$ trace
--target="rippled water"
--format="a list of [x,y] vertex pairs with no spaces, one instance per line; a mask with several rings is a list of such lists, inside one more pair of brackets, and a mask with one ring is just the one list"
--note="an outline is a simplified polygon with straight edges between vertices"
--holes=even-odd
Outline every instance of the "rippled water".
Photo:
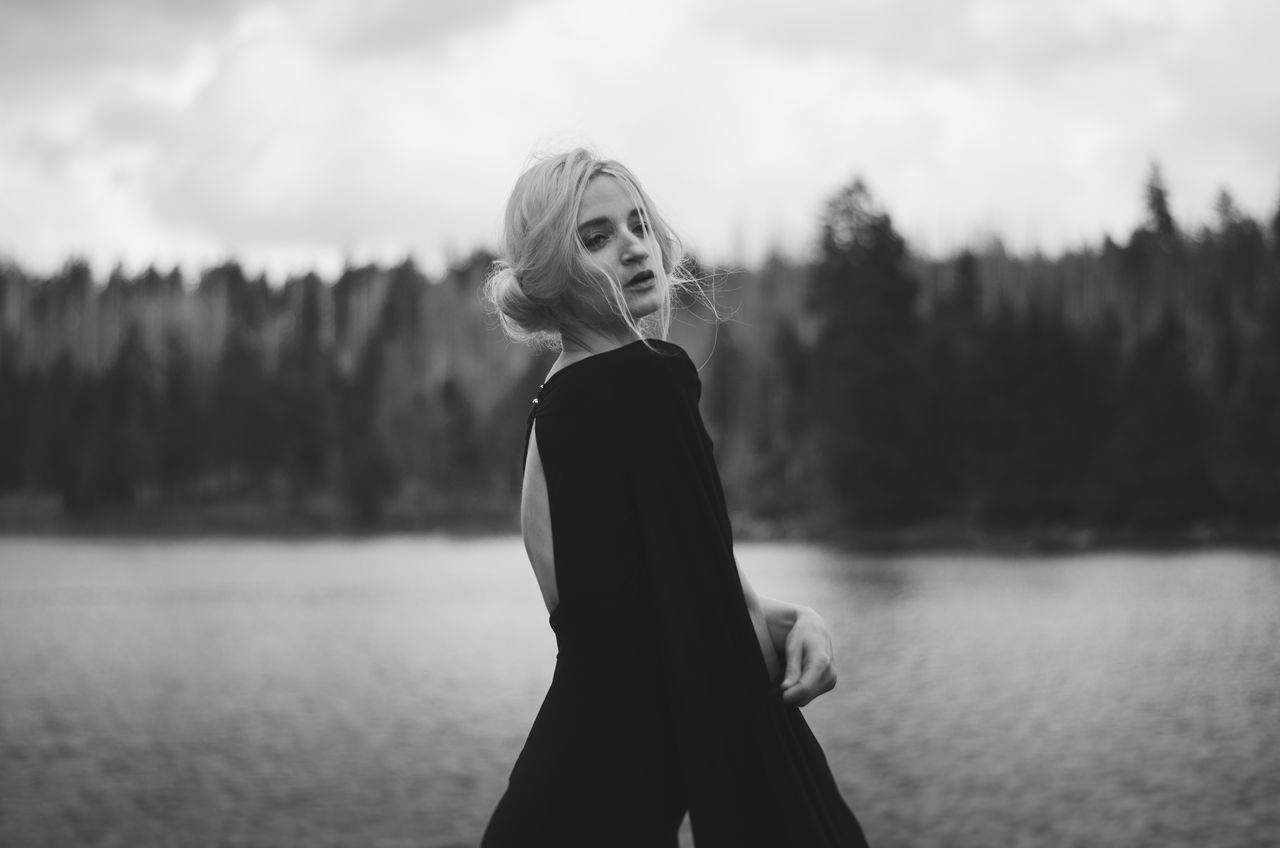
[[[519,540],[411,539],[306,543],[0,541],[0,845],[455,846],[476,843],[549,681],[556,647]],[[853,557],[797,545],[742,545],[738,557],[760,592],[817,607],[834,631],[840,686],[804,710],[873,846],[1271,846],[1280,844],[1280,562],[1273,554],[1102,555],[1026,560],[972,556]]]

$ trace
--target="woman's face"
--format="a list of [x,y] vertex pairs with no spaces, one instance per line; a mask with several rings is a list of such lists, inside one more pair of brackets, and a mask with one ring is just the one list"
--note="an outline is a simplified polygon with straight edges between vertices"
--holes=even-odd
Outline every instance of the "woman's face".
[[[632,317],[637,320],[658,310],[663,302],[656,274],[661,267],[661,255],[650,233],[648,222],[642,216],[622,182],[609,174],[598,174],[589,181],[584,193],[577,220],[578,235],[586,248],[589,261],[618,281]],[[609,298],[594,285],[582,286],[580,297],[584,305],[604,316],[612,316]]]

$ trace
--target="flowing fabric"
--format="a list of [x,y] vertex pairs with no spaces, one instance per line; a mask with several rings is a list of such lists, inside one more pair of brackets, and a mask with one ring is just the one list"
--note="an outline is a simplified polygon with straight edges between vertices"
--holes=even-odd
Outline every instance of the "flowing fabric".
[[559,604],[549,619],[560,647],[552,683],[486,833],[483,846],[675,846],[678,825],[687,808],[697,848],[854,848],[867,845],[857,821],[841,796],[823,753],[798,708],[783,703],[778,685],[770,680],[742,593],[722,486],[698,407],[701,386],[696,369],[681,347],[648,339],[588,357],[563,368],[544,383],[529,415],[526,439],[535,434],[547,484]]

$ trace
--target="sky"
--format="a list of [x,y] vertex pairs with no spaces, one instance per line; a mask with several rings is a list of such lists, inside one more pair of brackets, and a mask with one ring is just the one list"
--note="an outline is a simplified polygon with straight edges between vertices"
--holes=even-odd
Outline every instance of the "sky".
[[1213,200],[1224,187],[1251,216],[1271,217],[1280,194],[1280,3],[1260,0],[654,0],[618,4],[609,0],[200,0],[0,0],[0,258],[46,274],[74,255],[87,258],[101,274],[115,265],[200,268],[231,258],[274,277],[311,270],[334,275],[347,263],[415,261],[431,273],[478,248],[497,248],[507,193],[532,156],[583,144],[630,167],[690,247],[706,262],[749,267],[773,250],[801,258],[813,250],[826,198],[860,176],[916,253],[939,256],[998,237],[1010,250],[1055,252],[1125,237],[1143,217],[1142,188],[1153,161],[1160,164],[1178,221],[1190,229],[1212,220]]

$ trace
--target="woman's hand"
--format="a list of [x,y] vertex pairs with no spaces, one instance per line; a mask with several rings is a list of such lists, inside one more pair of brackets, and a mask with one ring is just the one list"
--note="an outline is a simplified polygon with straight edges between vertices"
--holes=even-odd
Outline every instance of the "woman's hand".
[[782,683],[782,700],[789,705],[804,706],[835,687],[837,678],[833,663],[833,652],[830,636],[822,618],[812,609],[799,607],[795,619],[786,636],[785,647],[786,668]]
[[[810,608],[758,595],[739,566],[738,570],[747,606],[753,616],[762,615],[767,632],[760,635],[763,650],[769,650],[769,641],[775,654],[785,657],[785,669],[781,685],[783,702],[790,705],[803,706],[835,687],[837,678],[833,663],[832,643],[825,622],[816,612]],[[767,661],[772,676],[777,664]]]

